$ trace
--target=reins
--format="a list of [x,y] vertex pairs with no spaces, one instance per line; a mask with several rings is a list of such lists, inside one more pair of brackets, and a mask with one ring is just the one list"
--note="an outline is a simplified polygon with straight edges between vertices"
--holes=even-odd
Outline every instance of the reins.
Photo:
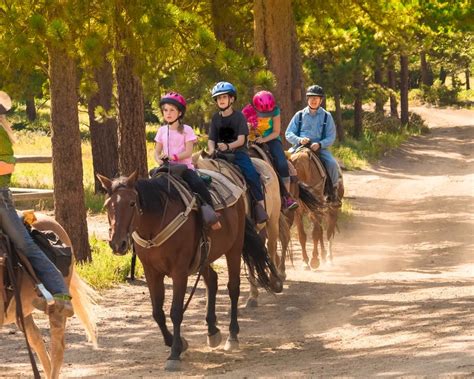
[[25,340],[26,345],[33,373],[35,379],[40,379],[40,375],[37,366],[31,347],[28,340],[27,335],[24,319],[23,309],[21,300],[21,296],[16,279],[12,260],[13,254],[11,249],[10,240],[6,234],[2,233],[5,243],[7,251],[7,258],[6,260],[8,273],[10,277],[12,287],[14,291],[14,295],[16,304],[16,315],[18,324],[21,326]]

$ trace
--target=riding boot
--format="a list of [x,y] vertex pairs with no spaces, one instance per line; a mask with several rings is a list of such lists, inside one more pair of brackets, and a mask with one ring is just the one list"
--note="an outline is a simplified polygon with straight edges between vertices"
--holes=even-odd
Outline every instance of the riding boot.
[[342,206],[342,203],[340,199],[339,198],[337,190],[337,186],[333,186],[335,187],[332,187],[332,190],[328,197],[328,199],[329,205],[335,208],[338,208]]
[[48,306],[46,299],[43,297],[37,297],[33,299],[32,303],[35,308],[48,314],[52,312],[56,312],[66,317],[72,317],[74,314],[73,306],[70,300],[71,296],[64,294],[55,294],[53,296],[54,300],[54,304]]
[[256,224],[258,224],[265,223],[268,219],[268,215],[266,211],[263,206],[259,203],[256,203],[254,209],[254,215]]
[[210,226],[212,230],[217,230],[221,228],[221,225],[218,218],[219,217],[217,213],[215,211],[212,206],[206,203],[201,204],[201,209],[203,221],[206,226]]

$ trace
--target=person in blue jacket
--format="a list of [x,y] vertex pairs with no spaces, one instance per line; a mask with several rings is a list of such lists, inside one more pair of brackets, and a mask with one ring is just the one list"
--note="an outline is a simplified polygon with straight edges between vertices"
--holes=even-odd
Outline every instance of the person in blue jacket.
[[288,151],[293,152],[300,146],[305,145],[310,147],[314,152],[318,152],[320,158],[327,170],[332,184],[328,200],[338,206],[340,206],[340,200],[337,195],[337,187],[340,173],[338,163],[328,149],[334,142],[336,138],[336,130],[334,121],[332,115],[321,106],[325,94],[323,88],[318,85],[312,85],[307,88],[306,94],[308,106],[296,113],[291,120],[285,133],[286,140],[294,146]]

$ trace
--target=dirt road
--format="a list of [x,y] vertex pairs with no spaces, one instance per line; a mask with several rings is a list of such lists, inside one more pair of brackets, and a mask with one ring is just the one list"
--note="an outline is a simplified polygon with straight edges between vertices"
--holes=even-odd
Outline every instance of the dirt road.
[[[474,158],[473,154],[474,112],[463,110],[439,110],[415,108],[431,125],[431,133],[411,139],[369,169],[345,174],[347,193],[355,213],[337,236],[334,252],[334,265],[314,272],[304,271],[300,266],[298,244],[294,243],[298,260],[294,268],[289,268],[284,293],[276,296],[261,294],[258,309],[240,311],[240,352],[227,353],[221,348],[213,350],[206,347],[205,305],[204,290],[201,285],[185,317],[183,331],[190,343],[189,351],[185,355],[182,376],[266,377],[289,376],[334,377],[474,377],[474,201]],[[100,348],[94,352],[88,344],[76,319],[69,322],[63,377],[156,377],[170,375],[162,370],[168,351],[151,316],[151,308],[145,283],[139,282],[106,292],[97,312],[100,318]],[[0,376],[18,376],[30,373],[22,338],[11,326],[1,330]],[[221,330],[226,334],[228,322],[228,298],[222,273],[217,307]],[[249,286],[244,283],[241,302],[243,306]]]

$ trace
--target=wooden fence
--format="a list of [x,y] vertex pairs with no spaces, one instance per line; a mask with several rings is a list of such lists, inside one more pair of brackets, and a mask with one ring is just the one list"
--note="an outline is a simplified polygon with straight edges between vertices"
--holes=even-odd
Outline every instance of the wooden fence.
[[[54,191],[51,189],[45,189],[23,188],[11,188],[11,189],[15,202],[23,201],[27,201],[42,200],[52,199]],[[52,161],[51,156],[16,156],[16,164],[27,163],[51,163]]]

